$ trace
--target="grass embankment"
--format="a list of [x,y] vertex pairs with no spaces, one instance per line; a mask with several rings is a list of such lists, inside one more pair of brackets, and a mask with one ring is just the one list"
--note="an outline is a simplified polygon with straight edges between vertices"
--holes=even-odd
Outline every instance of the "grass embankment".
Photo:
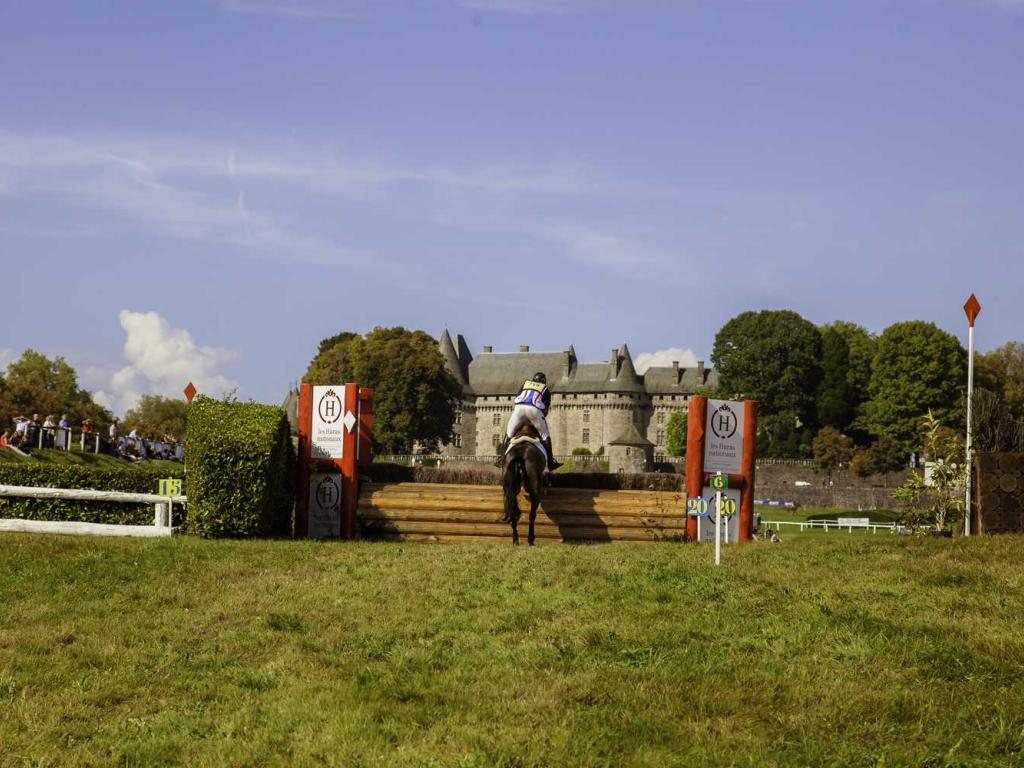
[[263,541],[105,540],[0,534],[0,763],[8,765],[178,765],[499,766],[599,765],[888,766],[911,765],[1020,766],[1024,760],[1024,540],[1009,537],[980,540],[805,538],[779,547],[761,543],[726,551],[722,569],[713,570],[707,545],[555,546],[344,544]]
[[148,469],[173,468],[180,470],[182,464],[175,462],[148,459],[137,462],[130,462],[120,458],[106,454],[99,454],[77,450],[65,451],[48,449],[44,450],[34,449],[29,456],[22,455],[15,451],[8,448],[0,448],[0,463],[26,463],[74,465],[121,469],[134,466]]

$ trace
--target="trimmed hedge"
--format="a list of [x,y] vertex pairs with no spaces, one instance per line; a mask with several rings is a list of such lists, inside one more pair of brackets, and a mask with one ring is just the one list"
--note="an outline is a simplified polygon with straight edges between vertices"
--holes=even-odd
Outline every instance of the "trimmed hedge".
[[188,500],[188,531],[206,537],[235,537],[291,534],[294,499],[295,453],[291,440],[286,413],[283,408],[251,403],[228,402],[199,396],[189,407],[187,434]]
[[[0,484],[7,485],[147,493],[157,493],[159,479],[169,477],[182,477],[182,468],[154,470],[127,465],[123,468],[100,468],[77,465],[20,462],[0,465]],[[99,523],[152,525],[154,516],[153,505],[110,502],[77,501],[46,499],[0,498],[0,518],[10,518],[58,521],[77,521]]]
[[[500,485],[501,473],[497,468],[483,467],[470,469],[438,468],[418,466],[414,467],[380,462],[376,462],[361,469],[364,479],[375,483],[406,482],[449,484]],[[637,490],[682,491],[683,479],[681,475],[658,473],[632,474],[558,472],[547,475],[550,487],[616,490]]]

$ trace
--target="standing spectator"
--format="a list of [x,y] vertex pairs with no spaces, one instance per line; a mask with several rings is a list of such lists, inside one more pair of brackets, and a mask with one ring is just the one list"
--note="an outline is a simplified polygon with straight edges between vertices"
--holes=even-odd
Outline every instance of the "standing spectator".
[[67,414],[63,414],[59,422],[58,426],[62,429],[70,429],[70,423]]
[[10,436],[10,430],[5,430],[0,436],[0,448],[9,446]]
[[15,432],[11,443],[20,447],[27,445],[28,441],[27,431],[29,422],[27,418],[23,416],[18,416],[14,418],[15,424]]
[[110,425],[108,434],[111,443],[114,444],[116,443],[118,435],[118,420],[115,416],[112,421]]
[[53,415],[47,415],[42,426],[43,426],[43,448],[53,449],[55,443],[56,427],[57,425]]
[[32,448],[39,446],[40,430],[40,415],[36,412],[32,417],[27,426],[26,435],[29,444]]

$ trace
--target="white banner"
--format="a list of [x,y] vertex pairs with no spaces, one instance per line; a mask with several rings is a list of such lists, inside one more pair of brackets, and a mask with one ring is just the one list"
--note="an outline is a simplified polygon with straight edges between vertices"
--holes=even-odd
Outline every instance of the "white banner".
[[729,474],[739,474],[741,470],[744,426],[743,403],[738,401],[709,400],[707,404],[705,435],[704,470],[708,473],[721,472]]
[[343,459],[344,435],[344,419],[343,386],[313,386],[313,394],[310,457],[314,459]]

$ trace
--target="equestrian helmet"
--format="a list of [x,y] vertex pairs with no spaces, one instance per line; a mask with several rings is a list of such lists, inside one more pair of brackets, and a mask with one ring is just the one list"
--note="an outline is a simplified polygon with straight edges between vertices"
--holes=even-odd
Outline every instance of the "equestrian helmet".
[[546,384],[547,380],[546,379],[546,375],[542,372],[538,372],[533,375],[532,381],[539,383]]

